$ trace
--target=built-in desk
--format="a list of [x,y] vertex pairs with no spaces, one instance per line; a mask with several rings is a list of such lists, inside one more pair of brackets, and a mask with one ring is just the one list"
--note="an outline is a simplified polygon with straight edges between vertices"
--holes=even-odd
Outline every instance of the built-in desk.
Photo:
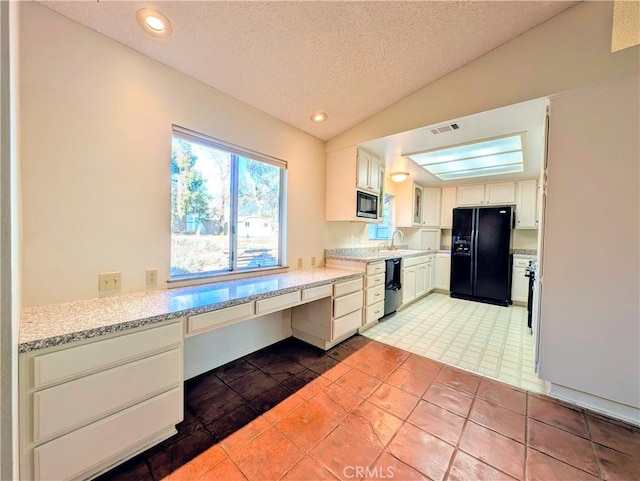
[[[174,434],[176,424],[183,419],[183,382],[185,378],[185,358],[203,342],[212,350],[211,341],[243,323],[251,323],[249,329],[259,336],[261,325],[277,320],[282,328],[280,338],[293,335],[325,349],[356,333],[362,318],[362,273],[341,269],[320,268],[191,287],[139,293],[24,309],[22,313],[19,351],[20,439],[20,478],[37,480],[92,478]],[[255,346],[262,347],[278,339],[264,338]],[[292,318],[298,328],[292,331]]]

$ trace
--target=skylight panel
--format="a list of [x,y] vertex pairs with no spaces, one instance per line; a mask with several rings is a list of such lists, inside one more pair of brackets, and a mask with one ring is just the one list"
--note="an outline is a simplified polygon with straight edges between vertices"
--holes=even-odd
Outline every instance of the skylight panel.
[[522,164],[522,151],[479,157],[469,158],[461,160],[428,165],[428,170],[434,175],[453,172],[482,169],[513,164]]
[[498,174],[520,172],[524,170],[524,159],[522,134],[512,134],[504,137],[482,141],[409,155],[411,159],[430,173],[442,180],[447,180]]
[[467,170],[436,175],[442,180],[453,180],[474,177],[502,174],[507,174],[521,172],[524,170],[522,164],[491,167],[477,170]]

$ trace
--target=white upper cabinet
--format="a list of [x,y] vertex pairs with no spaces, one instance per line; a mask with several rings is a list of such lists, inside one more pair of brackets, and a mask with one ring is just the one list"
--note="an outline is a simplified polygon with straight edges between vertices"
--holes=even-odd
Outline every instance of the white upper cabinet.
[[516,229],[534,229],[538,228],[537,206],[537,179],[529,179],[531,180],[518,181],[516,185]]
[[396,227],[422,227],[423,201],[423,189],[420,185],[410,182],[403,182],[398,185],[396,193]]
[[412,183],[403,183],[398,185],[396,196],[396,225],[399,227],[440,227],[440,204],[441,188],[424,187],[418,184]]
[[414,226],[418,226],[422,225],[423,193],[422,187],[417,184],[413,184],[413,193],[412,216],[412,223]]
[[463,185],[457,186],[457,206],[463,206],[499,205],[502,204],[515,204],[516,200],[515,188],[516,183],[512,181],[506,182],[482,184]]
[[360,189],[380,194],[381,180],[380,176],[381,168],[379,159],[365,150],[358,148],[357,151],[357,187]]
[[499,183],[495,183],[485,184],[485,203],[490,205],[505,204],[514,204],[516,201],[515,188],[515,182],[503,182]]
[[461,185],[457,187],[457,206],[467,206],[482,205],[484,204],[485,190],[485,184],[474,184],[472,185]]
[[442,188],[441,205],[440,227],[444,229],[446,228],[448,229],[452,228],[452,218],[453,210],[456,206],[456,199],[457,191],[456,187],[448,187]]
[[441,193],[441,188],[423,187],[422,190],[423,207],[422,212],[422,225],[425,227],[440,227],[440,215]]
[[[380,161],[376,157],[369,153],[354,146],[327,153],[326,165],[326,184],[325,217],[326,221],[343,221],[378,222],[379,219],[356,217],[356,191],[361,190],[380,195],[382,168]],[[381,203],[379,198],[379,208]]]

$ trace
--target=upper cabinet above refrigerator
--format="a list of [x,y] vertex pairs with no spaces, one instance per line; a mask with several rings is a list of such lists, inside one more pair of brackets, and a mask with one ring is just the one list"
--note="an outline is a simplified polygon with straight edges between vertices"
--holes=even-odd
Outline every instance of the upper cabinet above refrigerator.
[[516,184],[513,180],[509,182],[504,182],[483,184],[461,185],[457,187],[458,197],[458,206],[504,205],[509,204],[514,204],[516,201],[515,189],[516,191]]

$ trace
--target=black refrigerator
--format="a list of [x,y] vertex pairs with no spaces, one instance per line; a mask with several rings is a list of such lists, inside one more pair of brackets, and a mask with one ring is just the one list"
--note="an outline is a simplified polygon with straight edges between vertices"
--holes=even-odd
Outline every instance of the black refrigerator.
[[453,209],[451,268],[450,287],[451,297],[472,300],[506,306],[511,304],[511,274],[512,270],[511,237],[513,226],[513,208],[509,206],[496,207],[458,208]]

